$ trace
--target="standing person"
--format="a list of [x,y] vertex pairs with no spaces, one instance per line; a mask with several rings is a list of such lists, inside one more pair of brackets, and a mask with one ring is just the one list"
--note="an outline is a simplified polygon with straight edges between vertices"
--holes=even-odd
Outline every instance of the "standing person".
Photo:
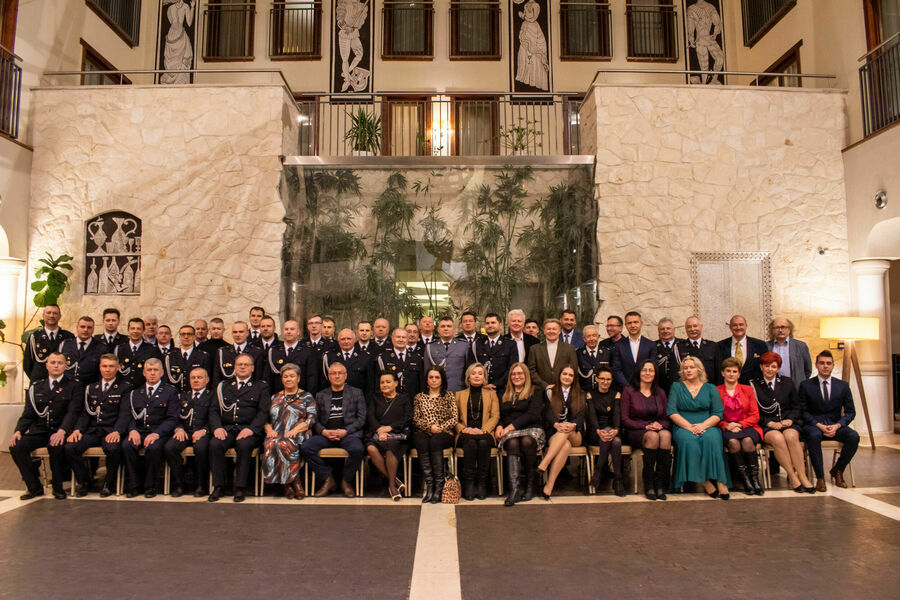
[[483,364],[487,375],[486,389],[492,389],[497,393],[498,397],[502,397],[508,378],[509,366],[518,361],[518,354],[516,346],[502,336],[502,323],[498,313],[486,313],[484,320],[485,336],[473,343],[471,362],[477,362]]
[[27,338],[23,361],[23,370],[31,383],[47,378],[47,371],[45,364],[50,353],[58,351],[61,343],[65,340],[75,338],[74,334],[59,327],[59,321],[61,317],[61,310],[56,304],[45,306],[42,310],[43,327],[33,330]]
[[215,317],[209,320],[208,337],[197,346],[209,355],[213,360],[217,355],[219,349],[230,344],[223,339],[225,328],[224,322],[221,318]]
[[625,316],[625,326],[629,336],[620,339],[614,346],[611,363],[615,380],[622,390],[632,379],[638,365],[649,358],[656,362],[658,357],[655,343],[648,338],[642,335],[643,322],[640,313],[630,310]]
[[159,324],[157,315],[148,315],[143,320],[145,328],[144,331],[144,339],[148,344],[156,345],[157,341],[156,337]]
[[201,367],[194,367],[188,373],[189,388],[180,393],[178,422],[172,436],[166,443],[164,449],[165,458],[170,468],[174,484],[170,495],[177,498],[183,495],[185,486],[182,453],[188,446],[192,446],[194,457],[195,497],[201,497],[208,494],[209,462],[209,442],[210,438],[209,413],[213,400],[213,393],[208,389],[209,379],[208,372]]
[[564,368],[569,367],[576,370],[578,362],[574,347],[559,340],[561,328],[558,319],[547,319],[544,324],[544,333],[545,341],[534,346],[529,352],[528,361],[532,383],[541,389],[542,391],[553,387],[554,383],[559,379],[559,375]]
[[157,340],[156,345],[163,357],[167,356],[174,348],[172,341],[173,337],[171,329],[168,325],[163,324],[158,327],[157,332]]
[[678,376],[678,367],[675,353],[677,344],[680,340],[675,337],[675,330],[673,320],[667,317],[665,317],[659,320],[657,327],[658,333],[658,340],[656,341],[657,359],[657,364],[660,381],[660,384],[667,392]]
[[251,344],[258,345],[262,339],[261,322],[266,315],[265,310],[259,306],[254,306],[249,311],[248,317],[249,327],[248,339]]
[[678,372],[683,358],[689,356],[694,356],[699,358],[703,364],[705,371],[711,379],[710,383],[720,383],[721,373],[720,363],[722,359],[718,343],[702,337],[703,325],[698,316],[689,316],[685,322],[686,338],[675,343],[675,356]]
[[299,385],[301,370],[297,365],[289,363],[281,368],[282,390],[272,395],[269,411],[269,422],[264,425],[265,434],[263,471],[266,483],[282,485],[286,497],[290,499],[303,499],[306,495],[302,480],[301,470],[302,466],[301,445],[309,439],[317,416],[317,408],[315,400],[309,392],[301,389]]
[[208,337],[209,330],[209,326],[206,320],[202,319],[196,319],[193,324],[195,332],[195,345],[199,345],[207,341]]
[[723,406],[723,417],[719,424],[731,459],[736,465],[742,480],[745,493],[749,495],[763,495],[763,490],[758,478],[759,470],[756,446],[762,442],[762,431],[759,425],[759,412],[756,397],[752,387],[738,383],[741,365],[734,357],[728,357],[722,363],[723,384],[717,387]]
[[557,477],[567,463],[569,451],[572,447],[582,446],[582,436],[584,429],[585,403],[585,395],[575,381],[576,377],[575,370],[572,366],[566,366],[561,369],[557,378],[551,388],[547,390],[548,401],[546,405],[544,422],[548,424],[548,446],[543,458],[537,469],[547,474],[547,481],[542,491],[543,499],[550,500]]
[[640,448],[643,453],[643,469],[642,476],[646,498],[666,500],[670,474],[672,441],[671,423],[667,415],[667,396],[664,390],[659,386],[655,361],[646,358],[638,367],[629,385],[622,391],[621,406],[621,418],[625,428],[626,440],[632,448]]
[[407,451],[409,432],[412,415],[412,403],[408,396],[397,392],[399,381],[393,372],[383,372],[379,378],[379,390],[370,397],[366,412],[368,438],[366,442],[366,449],[372,463],[387,480],[388,495],[395,501],[399,501],[406,485],[396,477],[403,457]]
[[[372,342],[377,346],[383,350],[389,345],[390,324],[386,318],[381,317],[376,319],[373,324],[373,335]],[[381,352],[376,349],[376,353]]]
[[361,390],[367,398],[375,393],[375,362],[369,354],[362,350],[355,349],[356,338],[352,330],[347,328],[338,332],[337,341],[339,347],[337,351],[328,351],[322,356],[320,376],[322,381],[327,380],[327,374],[331,364],[338,362],[344,364],[347,370],[347,384]]
[[623,331],[624,323],[623,319],[617,315],[611,315],[606,319],[605,329],[608,337],[600,342],[601,345],[612,350],[618,341],[623,338],[622,331]]
[[105,351],[105,343],[96,341],[93,336],[94,322],[90,316],[83,316],[79,319],[76,329],[76,337],[64,340],[59,345],[59,350],[66,358],[67,370],[71,377],[83,385],[95,382],[99,379],[99,367],[100,357]]
[[163,361],[167,381],[181,392],[191,389],[190,380],[190,372],[196,368],[204,369],[209,377],[212,370],[211,357],[194,345],[195,337],[194,328],[190,325],[182,325],[178,332],[179,345],[171,352],[166,355]]
[[456,393],[458,420],[456,424],[456,446],[464,451],[464,486],[463,497],[470,501],[476,497],[480,500],[485,499],[487,494],[487,482],[490,472],[491,449],[495,444],[493,433],[499,421],[499,403],[495,390],[486,389],[487,378],[484,366],[479,363],[474,363],[467,368],[465,375],[466,388]]
[[583,347],[585,344],[582,334],[575,329],[577,323],[576,314],[573,310],[566,309],[561,312],[560,321],[562,329],[560,339],[565,342],[570,344],[577,350]]
[[119,361],[119,372],[132,390],[144,385],[144,366],[146,361],[152,358],[161,359],[162,355],[154,344],[147,342],[144,336],[144,323],[142,319],[135,317],[128,320],[128,339],[115,348],[114,352]]
[[616,496],[625,497],[625,491],[621,472],[622,460],[621,447],[623,443],[619,434],[621,428],[620,393],[611,388],[613,381],[612,370],[606,366],[599,366],[594,376],[596,381],[594,389],[586,393],[586,431],[589,444],[598,446],[599,451],[593,477],[592,486],[596,489],[600,488],[604,468],[609,457],[612,463],[614,477],[613,488]]
[[335,322],[333,317],[327,315],[322,317],[322,337],[327,341],[334,341],[335,329]]
[[407,347],[409,350],[418,354],[424,357],[424,346],[419,341],[419,330],[417,324],[410,322],[404,328],[407,333]]
[[381,352],[381,348],[374,345],[371,341],[373,336],[372,323],[368,321],[361,321],[357,324],[356,333],[357,337],[356,348],[368,353],[374,357]]
[[418,393],[422,386],[424,367],[424,362],[421,356],[407,349],[407,338],[405,329],[396,328],[391,335],[390,342],[386,344],[387,348],[375,359],[375,368],[378,375],[385,372],[391,372],[395,373],[400,383],[399,391],[409,396],[414,396]]
[[235,376],[236,358],[245,353],[252,358],[254,366],[252,377],[257,380],[265,380],[266,371],[265,358],[260,347],[250,344],[248,340],[249,329],[247,323],[243,321],[236,321],[231,328],[233,343],[219,348],[214,360],[213,371],[213,387],[217,386],[220,382],[232,380]]
[[54,499],[66,499],[66,493],[63,489],[66,463],[64,444],[69,433],[73,430],[79,416],[83,393],[80,384],[66,375],[65,357],[60,352],[50,352],[40,363],[45,369],[47,376],[31,383],[26,393],[26,400],[22,414],[16,423],[9,450],[27,488],[26,493],[20,496],[20,500],[28,500],[44,494],[40,480],[39,471],[31,457],[31,452],[45,446],[48,450],[52,477],[51,482]]
[[769,325],[769,340],[767,344],[768,350],[781,356],[779,375],[789,379],[794,383],[795,389],[799,390],[800,384],[807,379],[809,379],[812,372],[812,363],[809,350],[806,343],[793,337],[794,325],[788,318],[775,318]]
[[823,349],[816,357],[815,365],[818,375],[803,382],[800,388],[800,402],[804,406],[803,421],[809,455],[817,479],[815,491],[827,491],[825,479],[821,443],[827,439],[843,443],[838,460],[829,472],[836,486],[846,488],[843,472],[856,453],[859,443],[859,434],[849,426],[856,414],[851,391],[848,383],[832,377],[834,362],[831,352]]
[[333,339],[326,338],[322,335],[323,319],[318,313],[314,313],[307,318],[307,325],[308,337],[304,339],[302,344],[316,351],[320,358],[325,352],[337,349],[337,343]]
[[413,444],[416,449],[426,488],[422,503],[440,503],[444,484],[444,464],[443,451],[452,446],[456,423],[458,422],[458,409],[455,396],[447,387],[447,378],[443,367],[434,366],[427,369],[425,378],[426,391],[415,395],[413,402]]
[[518,354],[517,362],[527,363],[528,353],[533,346],[539,343],[538,339],[524,331],[525,319],[526,317],[524,311],[517,309],[511,309],[507,315],[507,322],[508,332],[504,337],[511,340],[515,343]]
[[278,335],[276,332],[276,324],[274,318],[267,315],[260,320],[260,336],[257,345],[263,350],[264,354],[267,354],[269,349],[278,341]]
[[454,336],[455,325],[450,317],[442,317],[438,323],[438,330],[439,338],[425,348],[425,368],[427,369],[433,366],[442,366],[446,373],[448,384],[448,389],[453,392],[459,391],[465,387],[464,380],[465,372],[471,358],[471,347],[469,343]]
[[435,321],[433,317],[427,315],[420,318],[418,325],[419,329],[419,337],[421,344],[426,345],[431,343],[435,338]]
[[124,341],[126,337],[118,331],[120,320],[120,310],[110,307],[103,310],[103,331],[94,335],[94,340],[103,346],[103,353],[112,353],[115,347]]
[[533,319],[525,319],[523,331],[539,340],[541,331],[540,326],[537,320]]
[[[517,502],[527,502],[533,498],[536,478],[537,453],[544,447],[546,438],[541,422],[544,401],[542,392],[531,384],[530,373],[526,365],[518,361],[509,368],[509,381],[500,404],[500,419],[494,434],[501,448],[505,450],[508,456],[507,472],[509,485],[508,495],[504,502],[504,506],[512,506]],[[520,488],[520,468],[524,469],[524,488]]]
[[596,389],[596,374],[601,367],[610,368],[612,350],[599,343],[599,331],[595,325],[587,325],[583,329],[584,346],[576,351],[579,383],[585,392]]
[[477,314],[471,311],[466,311],[461,314],[460,327],[461,331],[456,337],[465,341],[471,346],[476,340],[484,338],[486,336],[478,331],[477,318]]
[[[288,320],[283,323],[283,339],[273,344],[266,355],[266,376],[271,394],[281,390],[282,383],[281,370],[286,364],[294,364],[300,368],[300,378],[299,387],[312,393],[319,391],[321,361],[316,351],[300,342],[300,327],[298,322],[294,320]],[[320,378],[327,380],[324,374]]]
[[729,322],[729,327],[732,333],[731,337],[718,341],[721,358],[734,357],[742,364],[741,374],[739,381],[743,384],[748,384],[750,380],[761,375],[759,360],[760,356],[768,350],[766,343],[759,339],[747,336],[747,321],[742,315],[733,315]]

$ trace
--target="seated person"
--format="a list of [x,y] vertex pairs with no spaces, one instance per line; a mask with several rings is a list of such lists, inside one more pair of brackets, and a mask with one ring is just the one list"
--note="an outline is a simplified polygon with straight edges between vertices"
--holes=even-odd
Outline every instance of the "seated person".
[[495,390],[484,387],[487,383],[487,376],[484,366],[480,363],[474,363],[466,369],[464,380],[466,387],[456,393],[458,420],[456,426],[456,446],[463,449],[464,454],[463,473],[464,485],[463,498],[470,501],[476,497],[480,500],[485,499],[487,494],[487,482],[490,472],[491,449],[495,446],[493,431],[499,421],[499,403]]
[[601,365],[595,368],[593,390],[586,393],[586,430],[589,444],[598,446],[599,448],[592,484],[595,489],[599,488],[602,482],[602,473],[607,464],[607,460],[611,457],[614,477],[613,489],[617,496],[624,497],[625,493],[621,470],[622,462],[621,448],[622,442],[619,433],[621,426],[620,403],[621,394],[612,389],[613,377],[611,368],[605,365]]
[[[507,454],[507,473],[509,484],[508,495],[504,502],[504,506],[512,506],[517,502],[527,502],[533,498],[536,476],[537,454],[545,445],[545,433],[541,425],[541,418],[543,407],[543,393],[531,383],[530,372],[526,364],[518,361],[510,367],[507,386],[504,391],[500,407],[500,419],[494,434],[500,446]],[[520,466],[524,466],[525,478],[524,489],[520,488]]]
[[41,366],[46,371],[47,379],[36,379],[28,388],[23,412],[16,424],[9,450],[27,488],[27,492],[19,497],[24,501],[43,495],[38,466],[32,459],[31,452],[42,447],[48,448],[52,476],[51,480],[54,498],[65,499],[67,495],[62,486],[66,476],[64,445],[67,435],[73,430],[79,416],[83,400],[82,388],[76,381],[66,375],[66,358],[61,352],[50,352]]
[[143,481],[144,497],[151,498],[156,495],[156,479],[164,459],[164,448],[178,421],[179,406],[177,389],[163,381],[163,364],[159,358],[149,358],[144,362],[143,373],[144,384],[130,391],[125,399],[125,404],[123,408],[130,417],[127,428],[128,436],[122,443],[122,451],[125,468],[127,497],[132,498],[138,495],[141,486],[139,482],[140,460],[139,451],[143,448],[145,452],[145,465]]
[[83,410],[65,446],[66,457],[78,484],[76,495],[82,497],[87,495],[91,486],[91,475],[85,465],[83,454],[89,448],[102,446],[106,459],[106,474],[100,497],[108,497],[116,490],[118,471],[121,464],[121,444],[130,418],[129,409],[120,410],[123,398],[127,401],[128,386],[118,374],[119,366],[117,357],[113,354],[102,354],[99,364],[100,381],[89,385],[85,389]]
[[550,500],[557,477],[567,463],[569,450],[582,445],[582,433],[584,429],[585,399],[584,393],[576,381],[575,369],[571,366],[566,366],[560,372],[555,382],[546,392],[548,399],[545,412],[545,423],[549,423],[548,435],[549,439],[547,449],[541,462],[537,467],[539,471],[547,473],[547,481],[542,490],[542,495],[545,500]]
[[719,424],[730,458],[736,465],[744,486],[745,493],[749,495],[763,495],[763,490],[758,478],[759,474],[758,458],[755,447],[762,442],[762,431],[758,424],[759,420],[759,413],[755,396],[751,386],[737,383],[741,372],[741,362],[733,357],[728,357],[721,362],[723,384],[717,387],[723,406],[723,417]]
[[781,356],[774,352],[766,352],[760,358],[762,377],[753,379],[751,383],[755,391],[760,414],[760,426],[762,427],[764,440],[773,447],[775,456],[779,464],[785,468],[791,486],[796,493],[815,493],[815,488],[807,477],[804,458],[804,451],[800,441],[803,408],[800,403],[799,393],[790,378],[779,376],[782,360]]
[[187,375],[189,390],[181,392],[179,400],[179,420],[172,437],[166,442],[164,452],[174,482],[170,496],[179,498],[184,492],[185,482],[182,453],[189,445],[193,448],[195,483],[194,497],[201,497],[208,494],[209,463],[209,414],[210,406],[213,401],[213,394],[208,390],[209,376],[205,368],[196,365]]
[[803,422],[807,440],[807,447],[816,477],[816,491],[827,491],[824,475],[824,467],[821,446],[822,441],[837,441],[843,444],[838,460],[829,473],[838,487],[847,488],[843,472],[857,451],[859,443],[859,434],[848,426],[855,417],[855,408],[849,384],[831,376],[834,365],[833,355],[826,349],[817,355],[815,363],[817,376],[802,382],[800,389],[801,406],[804,406]]
[[306,495],[301,476],[302,461],[301,450],[302,444],[308,440],[317,414],[315,400],[311,394],[299,388],[302,371],[298,365],[289,362],[281,368],[282,390],[272,396],[269,412],[269,422],[264,426],[265,432],[263,470],[266,484],[282,484],[286,498],[302,500]]
[[347,374],[346,367],[341,363],[337,362],[330,365],[328,375],[330,386],[316,394],[316,420],[313,425],[314,434],[301,446],[301,452],[316,475],[323,483],[319,490],[314,493],[316,497],[326,496],[337,487],[330,468],[318,454],[321,449],[338,447],[347,451],[349,455],[344,464],[341,489],[345,497],[352,498],[356,495],[354,487],[355,476],[364,455],[362,438],[366,417],[366,408],[365,399],[361,390],[345,385]]
[[666,413],[668,403],[665,391],[659,387],[656,375],[657,371],[657,362],[652,359],[645,359],[638,367],[632,377],[632,382],[622,391],[621,406],[621,417],[627,444],[634,449],[640,448],[643,453],[643,483],[646,497],[651,500],[660,499],[665,500],[669,484],[672,442],[671,423]]
[[447,389],[447,377],[443,367],[433,366],[426,371],[425,385],[427,391],[416,394],[413,403],[413,444],[416,449],[425,484],[425,493],[422,503],[441,503],[444,483],[444,464],[443,451],[453,445],[453,435],[458,418],[458,409],[454,393]]
[[400,382],[393,371],[385,371],[379,377],[379,391],[372,396],[368,404],[366,413],[368,436],[366,442],[366,449],[372,463],[387,480],[389,497],[398,502],[406,485],[398,479],[397,473],[408,446],[409,428],[412,416],[412,404],[407,395],[396,392]]

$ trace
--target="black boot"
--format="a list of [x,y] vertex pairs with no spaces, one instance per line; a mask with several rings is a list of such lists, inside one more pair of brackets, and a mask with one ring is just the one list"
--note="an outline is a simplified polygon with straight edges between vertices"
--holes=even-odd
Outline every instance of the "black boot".
[[480,500],[486,499],[487,495],[488,484],[490,473],[490,454],[488,450],[485,456],[480,456],[477,467],[476,476],[477,483],[476,488],[476,498]]
[[759,470],[758,457],[755,452],[744,452],[744,459],[747,466],[749,478],[755,494],[760,496],[764,494],[763,488],[760,484],[759,477]]
[[463,466],[461,475],[462,487],[462,498],[467,501],[473,501],[477,494],[476,486],[475,453],[473,452],[463,458]]
[[658,449],[643,449],[643,464],[642,475],[645,497],[651,500],[657,500],[654,480]]
[[656,496],[658,500],[667,500],[666,494],[668,490],[669,484],[671,461],[672,456],[670,450],[659,449],[657,452],[657,460],[655,472],[655,486]]
[[605,465],[601,463],[598,459],[595,464],[592,478],[591,485],[594,489],[596,494],[598,492],[603,480],[603,470]]
[[729,457],[734,461],[741,479],[744,489],[745,494],[750,495],[754,495],[755,491],[749,477],[748,467],[745,462],[743,452],[738,452],[734,453],[729,453]]
[[516,497],[519,492],[520,460],[520,456],[514,456],[510,455],[508,458],[508,467],[507,471],[509,488],[507,497],[504,502],[504,506],[513,506],[516,501]]
[[431,461],[431,455],[427,452],[421,452],[419,455],[419,459],[425,485],[425,493],[421,503],[430,503],[434,494],[434,479]]
[[431,453],[431,460],[432,470],[434,474],[434,492],[430,501],[432,503],[440,503],[442,499],[442,495],[445,479],[444,474],[443,453],[439,451]]

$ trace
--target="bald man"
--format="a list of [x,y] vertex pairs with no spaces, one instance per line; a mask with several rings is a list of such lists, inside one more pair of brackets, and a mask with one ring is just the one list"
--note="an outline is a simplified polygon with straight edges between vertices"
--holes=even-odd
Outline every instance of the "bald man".
[[721,383],[722,377],[720,370],[720,366],[722,359],[718,343],[702,337],[703,325],[699,317],[692,315],[686,319],[685,324],[686,339],[677,342],[675,348],[675,358],[677,367],[676,378],[678,380],[682,360],[689,355],[699,358],[703,364],[707,374],[708,381],[717,385]]
[[733,357],[738,359],[743,364],[738,382],[749,385],[751,379],[763,376],[760,369],[760,357],[769,349],[763,340],[751,337],[747,335],[748,324],[744,316],[736,314],[729,320],[729,327],[732,333],[731,337],[719,341],[720,352],[723,358]]
[[351,329],[346,328],[338,331],[337,338],[338,349],[328,351],[323,355],[320,373],[320,381],[328,381],[328,372],[331,365],[335,363],[340,363],[344,365],[347,371],[347,385],[360,389],[368,397],[375,393],[374,385],[375,362],[373,357],[363,350],[356,348],[356,336]]

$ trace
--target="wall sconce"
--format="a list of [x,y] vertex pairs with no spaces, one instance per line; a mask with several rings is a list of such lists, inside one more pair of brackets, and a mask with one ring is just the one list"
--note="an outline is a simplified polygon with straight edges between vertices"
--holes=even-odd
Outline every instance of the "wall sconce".
[[875,206],[878,209],[884,209],[887,204],[887,196],[886,191],[882,190],[876,193],[874,200]]

